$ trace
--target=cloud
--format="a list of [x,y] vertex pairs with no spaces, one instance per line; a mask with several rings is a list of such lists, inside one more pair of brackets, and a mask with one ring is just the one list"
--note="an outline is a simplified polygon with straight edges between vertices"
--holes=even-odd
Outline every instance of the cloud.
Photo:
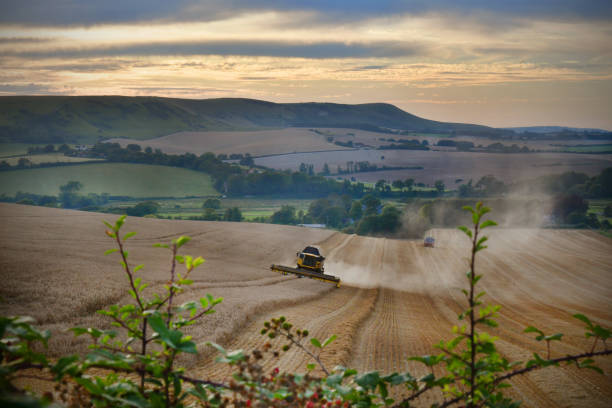
[[6,94],[10,95],[19,94],[41,95],[54,94],[58,94],[57,90],[52,88],[48,85],[35,83],[30,83],[28,84],[0,84],[0,94]]
[[0,44],[22,44],[26,43],[29,44],[33,44],[44,43],[53,41],[53,39],[49,38],[22,37],[0,37]]
[[133,22],[172,21],[209,21],[222,20],[242,14],[262,11],[305,12],[317,14],[319,20],[352,21],[380,17],[391,17],[403,14],[413,15],[432,14],[451,14],[460,16],[477,15],[496,15],[500,18],[518,18],[556,20],[612,20],[612,3],[608,0],[524,0],[502,1],[478,0],[439,0],[417,1],[381,0],[375,2],[370,0],[312,0],[307,2],[295,0],[226,0],[222,2],[214,0],[112,0],[97,1],[65,0],[50,2],[46,0],[0,0],[0,23],[45,26],[110,24]]
[[12,50],[3,53],[8,56],[31,58],[74,58],[115,56],[184,55],[222,55],[288,57],[319,59],[340,58],[402,57],[426,54],[426,48],[419,44],[399,41],[356,42],[352,43],[332,42],[303,43],[279,41],[271,41],[222,40],[218,41],[184,42],[150,43],[127,44],[123,45],[91,47],[49,48],[28,51]]

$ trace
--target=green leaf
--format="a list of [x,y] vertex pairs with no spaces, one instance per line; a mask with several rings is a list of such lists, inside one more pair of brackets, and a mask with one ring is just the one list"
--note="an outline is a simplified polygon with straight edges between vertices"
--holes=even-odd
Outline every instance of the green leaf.
[[144,267],[144,264],[139,264],[141,265],[137,265],[134,269],[133,272],[136,272]]
[[176,261],[180,263],[181,264],[183,264],[185,260],[184,256],[180,255],[176,255],[175,257]]
[[115,225],[115,231],[119,231],[123,224],[124,224],[126,217],[126,215],[123,215],[116,220]]
[[536,328],[533,326],[529,326],[522,332],[525,333],[537,333],[542,336],[545,334],[540,330]]
[[[306,365],[307,370],[310,371],[314,370],[316,366],[315,365],[314,363],[310,363]],[[328,380],[329,382],[329,378],[328,376]]]
[[322,348],[322,346],[319,340],[315,338],[311,338],[310,341],[312,345],[318,348]]
[[355,378],[355,382],[360,386],[367,390],[374,390],[380,381],[380,375],[377,371],[373,371],[364,374]]
[[610,336],[611,333],[610,330],[600,327],[602,326],[596,325],[593,329],[593,331],[595,335],[603,340],[607,340]]
[[488,237],[486,236],[481,237],[479,240],[478,240],[476,245],[479,246],[488,240]]
[[152,246],[156,247],[169,249],[169,245],[165,244],[157,243]]
[[189,353],[197,354],[197,350],[194,342],[184,339],[183,338],[183,333],[177,330],[172,330],[167,327],[160,315],[152,315],[148,317],[148,321],[153,330],[159,334],[159,338],[167,345],[171,348]]
[[322,345],[322,347],[325,347],[334,341],[337,337],[335,334],[326,339]]
[[201,298],[200,299],[200,303],[203,309],[206,309],[208,307],[209,303],[208,299],[204,297],[203,297]]
[[483,229],[492,226],[497,226],[498,224],[494,221],[490,220],[486,220],[481,224],[480,229]]
[[136,232],[128,232],[128,233],[124,235],[123,239],[124,241],[134,236],[135,234],[136,236]]
[[589,318],[582,314],[574,314],[573,317],[582,321],[587,324],[588,327],[591,328],[593,327],[592,323]]
[[116,248],[111,248],[113,249],[106,250],[104,253],[104,255],[108,255],[112,253],[116,252],[119,250]]
[[103,221],[104,225],[106,225],[109,229],[114,230],[114,227],[108,222],[104,220]]
[[557,333],[557,334],[546,336],[545,335],[544,340],[548,341],[552,341],[555,340],[560,341],[563,335],[562,333]]
[[459,226],[458,229],[462,231],[470,238],[472,238],[472,231],[466,227],[464,226]]
[[187,236],[182,236],[173,241],[177,248],[183,247],[182,246],[191,240],[191,238]]

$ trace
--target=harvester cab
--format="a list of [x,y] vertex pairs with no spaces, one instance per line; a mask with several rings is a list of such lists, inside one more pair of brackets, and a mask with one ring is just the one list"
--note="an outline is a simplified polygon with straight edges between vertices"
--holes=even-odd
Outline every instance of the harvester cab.
[[435,239],[434,238],[429,236],[424,239],[424,247],[429,247],[433,248],[435,243]]
[[334,276],[325,274],[324,271],[324,263],[325,257],[322,256],[320,248],[313,246],[308,246],[303,250],[296,253],[297,258],[296,261],[297,267],[295,268],[279,265],[272,264],[270,269],[285,275],[290,273],[300,277],[306,277],[332,283],[339,287],[340,287],[340,279]]
[[318,247],[314,246],[308,246],[302,251],[296,253],[297,259],[297,268],[302,268],[311,270],[320,273],[324,273],[324,263],[325,257],[322,256],[320,251]]

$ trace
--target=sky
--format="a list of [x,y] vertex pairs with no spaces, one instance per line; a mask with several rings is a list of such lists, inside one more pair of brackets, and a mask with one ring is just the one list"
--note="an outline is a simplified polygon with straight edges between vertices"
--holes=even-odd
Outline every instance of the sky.
[[612,129],[612,1],[568,0],[417,0],[286,1],[278,0],[174,0],[0,0],[0,95],[118,95],[196,98],[242,97],[278,102],[390,103],[418,116],[441,121],[475,123],[498,127],[549,125]]

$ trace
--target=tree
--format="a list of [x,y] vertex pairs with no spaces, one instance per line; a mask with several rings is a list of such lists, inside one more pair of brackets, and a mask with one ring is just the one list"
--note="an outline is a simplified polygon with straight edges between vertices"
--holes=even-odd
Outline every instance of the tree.
[[397,189],[402,190],[404,187],[404,182],[401,180],[394,180],[392,183],[392,187]]
[[273,224],[279,224],[292,225],[297,224],[298,220],[296,219],[295,212],[295,207],[288,205],[283,205],[280,210],[274,212],[270,219]]
[[320,218],[326,225],[335,228],[341,227],[346,217],[346,212],[343,207],[337,206],[333,206],[325,209],[321,215]]
[[155,214],[159,211],[160,205],[152,201],[145,201],[147,202],[142,202],[132,207],[126,209],[127,215],[132,216],[137,216],[141,217],[147,215]]
[[55,148],[53,144],[49,144],[45,146],[43,151],[46,153],[51,153],[55,151]]
[[409,178],[404,181],[404,186],[409,192],[412,191],[413,186],[414,186],[415,181],[413,178]]
[[322,174],[324,175],[328,175],[330,174],[330,170],[329,167],[327,163],[325,163],[323,169]]
[[444,193],[445,189],[445,186],[442,180],[436,180],[434,185],[436,190],[437,190],[438,194],[440,194]]
[[372,195],[368,194],[362,198],[361,202],[365,207],[365,215],[368,215],[377,214],[379,208],[381,204],[380,200]]
[[221,216],[212,208],[205,208],[204,212],[202,216],[203,220],[210,221],[217,221],[221,219]]
[[383,210],[379,220],[378,231],[383,232],[396,232],[400,228],[401,224],[401,212],[396,207],[391,205],[388,205],[383,208]]
[[239,161],[240,165],[251,167],[254,166],[254,160],[248,152],[243,158]]
[[242,214],[239,208],[237,207],[227,208],[224,214],[223,219],[225,221],[231,221],[238,222],[242,221]]
[[472,180],[471,178],[468,182],[468,183],[460,185],[458,191],[459,196],[462,197],[470,197],[474,195],[475,194],[475,190],[473,186],[472,185]]
[[360,201],[354,201],[351,206],[350,210],[349,211],[349,216],[355,221],[356,221],[360,220],[363,214],[363,212],[362,205]]
[[571,195],[563,195],[555,197],[553,204],[552,214],[562,222],[566,222],[579,223],[583,221],[581,217],[585,217],[588,209],[588,202],[581,197],[573,194]]
[[31,162],[29,159],[23,157],[18,160],[17,167],[20,168],[30,167],[32,163]]
[[64,143],[65,144],[60,145],[57,150],[58,152],[66,154],[67,153],[71,151],[71,149],[68,145]]
[[128,144],[126,147],[128,151],[133,152],[140,152],[141,150],[141,146],[137,144]]
[[76,208],[78,205],[78,196],[77,194],[83,187],[82,183],[78,181],[69,181],[67,184],[60,186],[59,200],[63,208]]
[[481,194],[486,195],[496,195],[505,193],[507,189],[505,185],[502,181],[497,179],[492,175],[485,175],[476,183],[475,187],[480,190]]
[[218,199],[213,198],[209,198],[208,200],[207,198],[203,204],[202,208],[207,209],[219,209],[221,206],[221,201]]
[[379,192],[385,191],[384,190],[386,184],[386,181],[382,179],[380,180],[378,180],[375,184],[375,190]]
[[146,154],[151,154],[153,153],[153,149],[149,146],[147,146],[144,151],[145,151]]
[[609,204],[604,208],[603,213],[605,217],[612,217],[612,205]]

